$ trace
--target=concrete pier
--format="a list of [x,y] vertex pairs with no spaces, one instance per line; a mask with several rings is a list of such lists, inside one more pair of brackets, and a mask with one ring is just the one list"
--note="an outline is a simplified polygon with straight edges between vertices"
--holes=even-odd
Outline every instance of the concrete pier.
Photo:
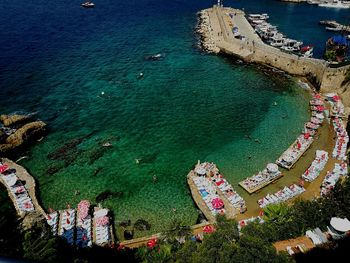
[[[279,49],[266,44],[261,40],[247,20],[243,11],[238,9],[215,6],[211,8],[203,10],[199,13],[209,17],[208,23],[201,26],[210,28],[210,42],[215,45],[219,52],[234,56],[239,58],[246,62],[264,64],[284,71],[289,74],[308,78],[313,84],[319,87],[321,92],[337,92],[341,95],[344,91],[343,82],[347,73],[350,68],[350,65],[343,66],[341,67],[321,59],[307,58],[290,53],[285,52]],[[235,39],[232,31],[232,27],[237,27],[240,34],[246,38],[243,39]]]

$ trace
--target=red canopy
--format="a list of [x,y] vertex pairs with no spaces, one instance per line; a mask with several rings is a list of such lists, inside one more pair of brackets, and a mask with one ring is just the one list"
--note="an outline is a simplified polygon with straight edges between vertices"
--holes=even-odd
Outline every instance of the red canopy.
[[205,226],[203,228],[203,232],[206,233],[211,233],[215,231],[214,227],[210,225]]
[[337,95],[336,95],[331,98],[335,101],[339,101],[340,99],[341,98]]
[[0,173],[2,173],[8,169],[8,165],[6,164],[2,165],[0,167]]
[[324,111],[325,110],[324,106],[316,106],[317,111]]
[[224,205],[224,203],[222,199],[218,198],[214,198],[211,202],[213,207],[216,209],[219,209],[223,207]]
[[147,242],[147,247],[152,248],[156,245],[157,241],[158,240],[154,238],[150,240]]

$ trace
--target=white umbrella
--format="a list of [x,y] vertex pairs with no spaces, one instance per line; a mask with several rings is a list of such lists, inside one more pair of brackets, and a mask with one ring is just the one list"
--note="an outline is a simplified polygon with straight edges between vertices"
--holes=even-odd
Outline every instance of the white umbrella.
[[206,170],[202,167],[197,167],[195,170],[196,173],[200,175],[205,175],[206,174]]
[[350,230],[350,222],[347,218],[343,218],[345,219],[333,217],[330,222],[330,225],[336,230],[342,232],[346,232]]
[[267,166],[267,170],[274,173],[278,171],[278,165],[273,163],[269,163]]

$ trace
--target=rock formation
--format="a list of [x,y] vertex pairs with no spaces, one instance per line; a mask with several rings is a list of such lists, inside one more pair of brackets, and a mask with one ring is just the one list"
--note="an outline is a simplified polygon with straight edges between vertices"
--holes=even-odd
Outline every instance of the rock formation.
[[45,129],[46,124],[41,121],[35,121],[31,122],[29,116],[23,115],[0,115],[0,122],[4,126],[0,128],[0,153],[4,153],[8,151],[18,147],[30,141],[34,137],[39,134],[43,132]]

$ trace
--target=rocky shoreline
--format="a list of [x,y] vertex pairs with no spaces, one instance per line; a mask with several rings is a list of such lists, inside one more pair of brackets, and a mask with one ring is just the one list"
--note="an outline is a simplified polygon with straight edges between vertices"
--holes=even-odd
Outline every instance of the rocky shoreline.
[[33,121],[30,116],[26,115],[18,115],[0,115],[0,154],[8,153],[10,151],[26,143],[28,143],[35,138],[41,135],[45,130],[46,125],[44,122],[36,120],[37,121]]
[[213,31],[210,25],[209,16],[209,14],[205,11],[207,10],[203,10],[197,13],[198,17],[198,21],[196,29],[196,33],[198,34],[200,38],[199,45],[203,50],[210,53],[214,53],[216,54],[220,52],[220,49],[216,46],[214,41],[213,40],[212,35]]

